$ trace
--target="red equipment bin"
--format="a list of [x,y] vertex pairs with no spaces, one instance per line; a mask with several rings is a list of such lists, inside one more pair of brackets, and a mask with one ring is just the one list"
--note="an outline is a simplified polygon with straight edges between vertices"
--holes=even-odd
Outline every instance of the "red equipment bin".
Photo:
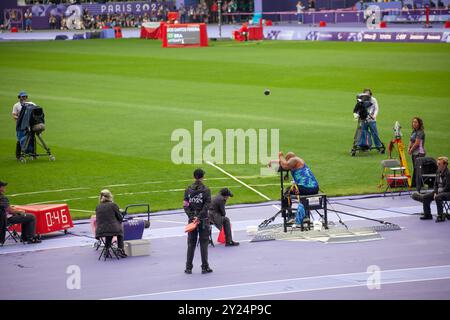
[[[67,229],[72,228],[73,224],[68,205],[66,204],[45,204],[41,205],[27,205],[19,206],[21,205],[14,206],[15,209],[24,211],[31,214],[35,215],[36,219],[36,234],[41,235],[57,231],[62,231],[67,232]],[[20,233],[21,230],[21,224],[13,225],[13,229]]]

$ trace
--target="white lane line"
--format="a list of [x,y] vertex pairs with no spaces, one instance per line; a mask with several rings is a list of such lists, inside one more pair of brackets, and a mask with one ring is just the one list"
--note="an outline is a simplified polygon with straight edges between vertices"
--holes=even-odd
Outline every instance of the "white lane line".
[[[367,272],[358,272],[354,273],[335,274],[316,276],[253,282],[187,289],[142,294],[107,298],[102,300],[134,299],[139,298],[157,296],[161,296],[166,299],[170,299],[170,295],[184,294],[193,297],[198,293],[211,297],[218,292],[216,300],[279,294],[285,294],[351,287],[366,286],[371,273]],[[433,266],[397,269],[383,270],[380,271],[380,285],[387,284],[409,282],[434,280],[445,279],[450,279],[450,265],[443,265],[439,266]],[[225,289],[237,290],[241,292],[254,290],[256,293],[246,295],[229,297],[219,296],[228,291]],[[274,288],[279,287],[284,289],[286,284],[292,286],[296,283],[300,285],[299,289],[279,291],[270,291],[270,288]],[[343,283],[339,285],[320,284],[320,280],[335,282],[340,281]],[[301,289],[302,283],[306,285]],[[355,284],[347,284],[352,281]],[[258,293],[255,291],[267,291]],[[210,295],[205,293],[209,291]]]
[[[126,196],[144,194],[158,193],[175,192],[180,192],[186,190],[183,188],[179,188],[175,189],[170,189],[158,190],[146,191],[134,192],[118,193],[114,194],[115,197],[120,196]],[[98,194],[94,196],[80,197],[54,200],[50,200],[46,201],[30,203],[27,205],[32,205],[52,203],[59,202],[66,202],[87,199],[94,199],[98,198]],[[262,187],[274,186],[278,186],[280,184],[252,184],[253,186]],[[229,188],[239,188],[242,186],[236,185],[232,186],[229,186]],[[220,189],[223,187],[210,187],[210,189]],[[277,206],[274,207],[278,208]],[[193,180],[188,180],[191,181]]]
[[[178,180],[152,181],[135,183],[125,184],[116,184],[103,186],[106,187],[119,187],[134,186],[138,185],[155,184],[169,183],[180,182],[188,182],[193,180],[191,179],[181,179],[183,180]],[[239,176],[239,178],[244,178],[248,179],[259,178],[264,179],[268,178],[272,178],[274,177],[262,176],[254,175],[252,176]],[[205,178],[204,181],[222,180],[226,180],[229,178],[223,177],[218,177],[216,178]]]
[[86,199],[86,197],[80,197],[78,198],[71,198],[65,199],[53,200],[38,202],[30,203],[27,205],[32,205],[45,204],[59,202],[67,202],[71,201],[80,200]]
[[[220,113],[215,110],[208,111],[201,109],[189,108],[189,114],[198,114],[202,116],[212,116],[216,118],[245,119],[252,121],[268,121],[280,123],[284,125],[291,123],[295,125],[302,125],[320,127],[325,127],[346,128],[345,124],[340,122],[326,123],[322,119],[315,121],[308,119],[304,119],[300,117],[292,118],[281,116],[277,117],[268,115],[260,115],[240,113],[220,112]],[[73,103],[77,103],[84,106],[95,105],[102,107],[105,105],[118,108],[129,108],[129,103],[113,100],[100,100],[63,96],[56,96],[37,94],[33,94],[34,98],[44,100],[53,100],[60,104],[61,102],[65,101]],[[139,108],[146,111],[149,110],[156,112],[160,111],[166,113],[172,113],[177,115],[182,114],[187,111],[183,108],[179,107],[174,107],[167,105],[155,105],[157,104],[148,105],[143,100],[143,103],[135,105],[135,108]],[[10,97],[10,92],[0,90],[0,93]]]
[[[124,184],[116,184],[106,185],[97,189],[105,188],[122,187],[142,185],[153,184],[171,183],[184,182],[188,182],[193,180],[191,179],[184,179],[182,180],[176,180],[154,181],[150,181],[134,183]],[[88,190],[93,188],[81,187],[71,188],[51,190],[45,190],[30,192],[18,193],[9,195],[9,197],[13,197],[27,195],[46,193],[61,192],[77,190]],[[254,175],[252,176],[237,176],[240,178],[251,179],[256,178],[260,179],[273,178],[271,177]],[[205,179],[205,181],[222,180],[226,180],[229,178],[221,177],[211,178]]]
[[[182,179],[180,180],[173,181],[173,180],[166,181],[168,180],[162,181],[152,181],[135,183],[125,184],[121,184],[109,185],[103,186],[106,187],[122,187],[139,185],[154,184],[168,183],[179,182],[183,182],[192,181],[192,179]],[[229,178],[225,178],[221,177],[223,178],[214,178],[204,179],[204,181],[213,180],[224,180]]]
[[[258,297],[276,295],[297,293],[306,292],[311,292],[328,290],[339,289],[343,289],[368,286],[365,284],[355,284],[353,285],[347,285],[331,286],[323,288],[300,289],[296,290],[288,291],[276,291],[268,293],[264,293],[252,295],[244,295],[219,298],[213,300],[224,300],[239,299],[253,297]],[[450,276],[444,277],[429,278],[419,279],[403,280],[381,281],[379,285],[382,285],[408,283],[420,282],[442,280],[446,280],[450,279]]]
[[95,210],[88,210],[76,209],[70,208],[70,211],[84,212],[89,213],[95,213]]
[[206,161],[206,163],[212,166],[233,179],[243,185],[249,189],[253,191],[262,197],[267,200],[272,201],[271,199],[257,190],[253,188],[247,184],[235,177],[226,171],[209,161]]
[[[265,199],[269,201],[273,201],[272,199],[255,189],[249,185],[240,180],[221,168],[217,166],[211,162],[210,161],[206,161],[206,163],[212,166],[220,171],[234,180],[238,182],[247,188],[256,193]],[[282,209],[279,207],[280,206],[272,205],[274,207],[278,210]],[[273,185],[277,185],[279,184],[275,184]]]
[[20,193],[9,195],[9,197],[13,197],[25,195],[30,195],[34,194],[47,193],[60,192],[76,190],[85,190],[90,188],[85,188],[82,187],[78,188],[71,188],[65,189],[49,190],[30,192]]

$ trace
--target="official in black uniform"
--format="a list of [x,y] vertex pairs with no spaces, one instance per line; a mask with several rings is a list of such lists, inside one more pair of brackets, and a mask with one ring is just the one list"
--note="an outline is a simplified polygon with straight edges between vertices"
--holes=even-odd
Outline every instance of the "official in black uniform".
[[213,270],[209,268],[208,259],[208,249],[210,224],[208,218],[208,208],[211,202],[211,194],[209,188],[203,184],[203,179],[205,172],[201,169],[195,169],[194,174],[195,182],[185,190],[183,207],[189,219],[189,223],[193,222],[195,219],[199,219],[200,222],[197,228],[193,231],[188,233],[188,237],[187,241],[188,245],[186,266],[185,273],[190,274],[192,273],[194,255],[198,237],[200,240],[200,245],[202,265],[201,264],[202,274],[213,272]]
[[212,223],[221,231],[223,225],[225,236],[225,246],[236,246],[240,243],[232,240],[232,234],[231,230],[230,219],[226,217],[225,206],[226,202],[229,198],[234,196],[228,188],[223,188],[212,200],[211,204],[209,208],[209,218]]

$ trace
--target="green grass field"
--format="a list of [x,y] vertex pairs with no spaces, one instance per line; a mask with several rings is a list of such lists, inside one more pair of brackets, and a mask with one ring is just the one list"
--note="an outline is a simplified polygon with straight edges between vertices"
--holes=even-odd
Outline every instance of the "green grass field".
[[[293,150],[305,159],[317,177],[323,191],[331,195],[358,194],[379,192],[380,161],[387,156],[374,153],[349,156],[356,124],[352,114],[356,94],[366,87],[371,87],[379,103],[378,129],[385,144],[392,138],[392,126],[397,119],[402,125],[406,145],[411,131],[410,124],[412,116],[421,116],[425,122],[426,146],[429,156],[450,155],[450,45],[442,44],[339,43],[323,42],[276,42],[250,43],[214,42],[207,48],[163,49],[159,42],[135,39],[108,40],[31,42],[0,43],[0,180],[9,181],[8,193],[13,204],[45,202],[67,202],[75,218],[88,217],[95,208],[99,191],[106,186],[115,194],[115,201],[122,207],[132,203],[150,203],[152,211],[182,207],[183,190],[189,183],[193,169],[199,165],[174,165],[171,160],[171,150],[177,144],[170,139],[174,129],[184,128],[193,132],[194,120],[203,120],[203,129],[216,128],[223,132],[227,129],[280,128],[280,146],[283,151]],[[55,163],[43,158],[22,164],[14,160],[15,130],[11,112],[17,93],[23,89],[27,90],[30,100],[45,108],[47,129],[43,135],[56,157]],[[261,165],[221,165],[225,169],[275,200],[279,198],[278,177],[259,177]],[[262,198],[204,163],[207,181],[214,194],[220,187],[229,186],[236,194],[230,203],[260,202]],[[271,96],[263,95],[264,88],[270,88]]]

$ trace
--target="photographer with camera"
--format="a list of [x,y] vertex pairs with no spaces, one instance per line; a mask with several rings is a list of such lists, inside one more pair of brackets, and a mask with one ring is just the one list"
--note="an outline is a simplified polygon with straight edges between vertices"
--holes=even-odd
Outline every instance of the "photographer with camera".
[[370,89],[364,89],[363,93],[357,95],[357,102],[353,110],[354,118],[359,121],[354,140],[354,145],[352,151],[352,156],[358,148],[364,151],[372,149],[372,137],[375,144],[375,148],[383,155],[385,152],[385,147],[379,138],[376,123],[376,119],[378,112],[378,105],[377,100],[373,97]]
[[380,153],[383,154],[385,153],[385,148],[379,137],[379,136],[376,123],[376,118],[378,114],[379,110],[377,99],[373,97],[371,89],[367,88],[363,90],[363,93],[369,96],[371,100],[369,100],[371,104],[368,111],[368,115],[367,120],[368,128],[373,139],[375,146]]
[[198,220],[198,226],[192,231],[188,233],[187,244],[188,242],[186,268],[184,272],[187,274],[192,274],[193,261],[196,245],[199,237],[202,265],[201,264],[202,274],[210,273],[214,271],[209,268],[208,259],[208,250],[210,226],[208,215],[208,209],[211,202],[211,194],[209,188],[203,184],[203,179],[205,172],[199,168],[194,171],[193,175],[196,181],[186,189],[184,195],[183,207],[185,212],[188,217],[188,224]]
[[369,95],[363,93],[357,95],[357,102],[353,110],[354,118],[358,120],[358,127],[356,135],[355,133],[354,149],[356,145],[358,147],[364,150],[369,150],[372,145],[372,141],[371,137],[369,133],[368,124],[369,110],[372,104],[370,100],[371,100]]
[[[24,130],[19,130],[18,125],[17,127],[17,122],[24,105],[27,104],[35,105],[36,104],[28,100],[28,95],[25,91],[21,91],[20,93],[19,91],[18,97],[19,101],[15,104],[13,106],[12,112],[12,116],[16,123],[16,135],[17,139],[16,148],[16,159],[19,160],[21,155],[21,144],[25,143],[26,136],[26,132],[22,131]],[[32,152],[31,148],[32,148],[34,144],[30,143],[29,151],[31,151],[30,153]]]

